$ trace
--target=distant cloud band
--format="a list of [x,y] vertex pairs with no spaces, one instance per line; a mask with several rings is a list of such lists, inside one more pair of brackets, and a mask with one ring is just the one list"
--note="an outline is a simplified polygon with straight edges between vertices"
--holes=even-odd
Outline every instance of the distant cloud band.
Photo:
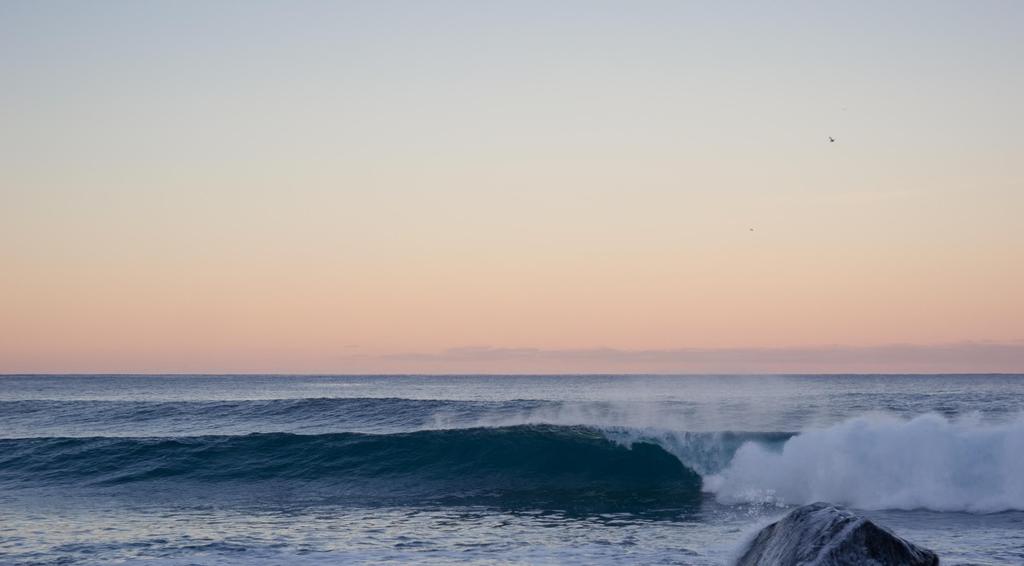
[[454,348],[436,353],[407,353],[357,357],[366,362],[373,361],[386,366],[402,366],[414,371],[470,371],[475,372],[536,371],[571,372],[575,371],[614,372],[730,372],[757,373],[808,372],[1024,372],[1024,341],[1012,342],[965,342],[927,345],[913,344],[893,344],[870,346],[851,346],[833,345],[787,348],[688,348],[645,350],[628,350],[609,348],[572,349],[508,348],[480,346]]

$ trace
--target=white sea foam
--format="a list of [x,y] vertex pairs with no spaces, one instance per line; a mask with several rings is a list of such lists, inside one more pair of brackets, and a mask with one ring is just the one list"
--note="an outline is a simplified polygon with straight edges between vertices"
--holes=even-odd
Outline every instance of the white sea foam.
[[721,503],[766,502],[797,504],[826,501],[864,509],[927,509],[941,511],[995,512],[1007,510],[1024,510],[1024,418],[1001,424],[983,424],[970,419],[951,421],[937,415],[924,415],[908,420],[878,417],[853,419],[824,429],[804,432],[788,440],[779,451],[751,441],[740,447],[723,472],[705,477],[705,490],[715,493]]

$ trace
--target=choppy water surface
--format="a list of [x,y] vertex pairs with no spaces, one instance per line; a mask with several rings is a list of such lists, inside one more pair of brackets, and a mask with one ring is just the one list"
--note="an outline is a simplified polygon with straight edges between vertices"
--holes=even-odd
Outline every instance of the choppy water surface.
[[824,500],[860,509],[907,538],[937,551],[945,564],[1022,564],[1024,557],[1024,376],[365,376],[0,376],[0,563],[291,564],[417,562],[726,564],[744,538],[794,505]]

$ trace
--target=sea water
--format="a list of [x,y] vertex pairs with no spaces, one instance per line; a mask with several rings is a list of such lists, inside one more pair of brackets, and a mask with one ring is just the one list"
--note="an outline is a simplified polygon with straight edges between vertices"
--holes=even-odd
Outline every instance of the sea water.
[[351,563],[606,564],[728,564],[749,536],[796,505],[825,500],[857,509],[915,543],[936,550],[944,564],[1024,564],[1024,375],[632,376],[61,376],[0,376],[0,564],[347,564]]

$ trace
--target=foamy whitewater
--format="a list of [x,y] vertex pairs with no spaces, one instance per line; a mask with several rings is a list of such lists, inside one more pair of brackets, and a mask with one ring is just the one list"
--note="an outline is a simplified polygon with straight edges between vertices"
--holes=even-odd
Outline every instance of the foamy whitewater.
[[804,504],[817,501],[829,501],[863,509],[920,509],[990,513],[1011,510],[1024,510],[1024,422],[1018,418],[1007,424],[978,424],[971,419],[955,422],[933,413],[904,420],[892,417],[857,418],[820,430],[809,431],[793,437],[777,450],[758,443],[745,443],[733,456],[728,466],[718,474],[705,478],[705,485],[722,503],[733,503],[765,500],[787,504]]
[[795,506],[823,500],[857,509],[911,541],[937,551],[944,564],[1024,564],[1024,375],[943,376],[708,376],[12,376],[0,377],[0,564],[226,564],[451,563],[621,564],[625,563],[728,564],[753,532]]

